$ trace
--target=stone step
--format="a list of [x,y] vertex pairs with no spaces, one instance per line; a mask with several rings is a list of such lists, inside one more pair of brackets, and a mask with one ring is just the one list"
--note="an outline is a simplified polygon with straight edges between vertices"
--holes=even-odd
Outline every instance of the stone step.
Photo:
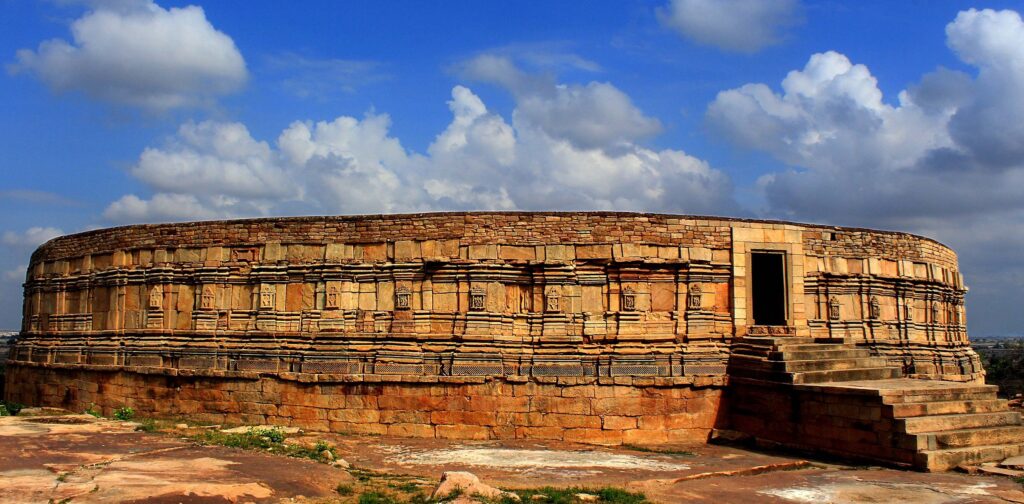
[[998,387],[993,385],[967,385],[951,386],[938,389],[923,389],[907,390],[897,394],[883,394],[883,401],[887,404],[920,403],[925,402],[958,401],[985,400],[997,398]]
[[968,414],[1007,411],[1007,401],[1000,399],[977,399],[972,400],[931,401],[927,402],[909,402],[892,404],[891,408],[894,418],[900,418],[949,414]]
[[878,380],[896,378],[902,377],[902,370],[894,367],[876,367],[874,368],[867,368],[840,370],[812,371],[792,373],[792,383],[798,383],[805,384],[841,381],[874,380]]
[[808,344],[785,344],[774,346],[774,351],[785,352],[821,351],[831,351],[857,349],[853,345],[834,343],[830,344],[822,343],[810,343]]
[[961,465],[978,465],[985,462],[1000,461],[1010,457],[1016,456],[1022,453],[1022,444],[998,444],[996,445],[989,445],[921,451],[916,456],[914,466],[919,469],[931,471],[945,471]]
[[870,351],[866,349],[852,348],[844,348],[846,349],[834,350],[792,351],[788,350],[784,351],[772,352],[767,355],[770,360],[803,360],[826,359],[859,358],[866,358],[872,356]]
[[999,444],[1024,444],[1024,426],[1019,425],[974,429],[970,429],[924,434],[934,440],[935,447],[939,449]]
[[910,434],[929,433],[987,427],[1007,426],[1020,424],[1020,413],[1012,411],[968,414],[935,415],[897,419],[896,424],[897,430]]
[[880,368],[887,367],[887,359],[878,357],[865,357],[863,358],[829,359],[803,360],[792,360],[773,362],[773,368],[782,371],[793,372],[816,371],[841,370],[876,368]]

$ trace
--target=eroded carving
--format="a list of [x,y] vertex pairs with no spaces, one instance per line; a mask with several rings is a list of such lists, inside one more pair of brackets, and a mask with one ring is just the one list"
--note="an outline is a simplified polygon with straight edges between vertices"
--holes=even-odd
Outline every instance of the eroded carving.
[[687,304],[687,308],[692,311],[698,311],[702,309],[702,289],[700,284],[694,283],[689,288]]
[[481,287],[473,287],[470,292],[470,305],[469,307],[470,311],[484,311],[486,304],[486,290]]
[[260,286],[259,297],[259,308],[265,310],[273,309],[275,306],[275,297],[276,295],[274,286],[271,284],[263,284]]
[[840,310],[840,304],[838,300],[834,295],[828,300],[828,315],[830,320],[839,320],[841,315]]
[[873,320],[879,319],[881,315],[880,308],[880,303],[877,296],[871,296],[869,303],[869,318]]
[[331,285],[327,290],[325,302],[325,309],[338,309],[340,305],[339,296],[339,289],[335,286]]
[[552,287],[547,290],[546,299],[546,312],[560,312],[560,293],[556,288]]
[[636,293],[631,287],[627,287],[622,291],[621,298],[622,311],[636,311]]
[[163,290],[161,286],[155,286],[150,289],[149,294],[149,299],[148,304],[149,308],[154,310],[162,308],[163,298]]
[[214,290],[212,286],[205,286],[202,291],[201,298],[201,304],[200,306],[202,310],[211,310],[215,308],[215,295]]
[[395,290],[395,296],[394,305],[396,310],[408,310],[411,306],[411,292],[409,288],[402,285]]

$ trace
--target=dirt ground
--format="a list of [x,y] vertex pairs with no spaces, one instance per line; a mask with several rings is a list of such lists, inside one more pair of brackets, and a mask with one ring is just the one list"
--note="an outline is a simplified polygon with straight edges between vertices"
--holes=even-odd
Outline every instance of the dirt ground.
[[1006,477],[944,473],[933,474],[872,467],[855,467],[753,451],[731,446],[659,447],[664,453],[557,443],[498,441],[470,442],[339,435],[297,435],[289,439],[298,442],[327,441],[350,466],[346,468],[311,460],[217,446],[200,446],[185,436],[204,429],[196,426],[153,433],[136,431],[136,424],[57,412],[49,414],[0,418],[0,503],[90,503],[357,502],[361,494],[371,489],[393,495],[399,503],[416,494],[428,495],[444,471],[470,471],[491,486],[512,489],[546,486],[598,488],[612,486],[643,493],[652,502],[766,502],[789,503],[863,502],[940,503],[1024,503],[1024,486]]

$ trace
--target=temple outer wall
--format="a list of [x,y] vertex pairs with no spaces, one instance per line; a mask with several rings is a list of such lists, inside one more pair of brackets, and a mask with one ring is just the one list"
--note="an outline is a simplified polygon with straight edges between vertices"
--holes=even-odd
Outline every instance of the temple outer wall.
[[[844,338],[869,348],[912,377],[980,381],[984,372],[967,339],[962,280],[953,251],[929,239],[901,233],[764,221],[626,213],[456,213],[383,216],[291,218],[133,226],[93,231],[50,240],[34,253],[26,278],[23,328],[8,365],[6,398],[24,403],[84,409],[93,403],[107,410],[127,405],[144,414],[194,417],[220,423],[271,423],[315,429],[402,435],[563,439],[616,444],[706,439],[727,408],[722,399],[731,342],[739,336],[760,335]],[[767,327],[752,319],[750,255],[766,250],[786,255],[786,325]],[[390,408],[392,397],[438,397],[414,408]],[[499,405],[493,413],[459,409],[461,403]]]

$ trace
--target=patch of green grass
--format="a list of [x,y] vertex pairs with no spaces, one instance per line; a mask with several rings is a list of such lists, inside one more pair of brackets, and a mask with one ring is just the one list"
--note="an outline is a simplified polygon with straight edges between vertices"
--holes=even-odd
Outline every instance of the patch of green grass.
[[375,478],[388,478],[392,476],[386,473],[356,467],[352,467],[347,471],[361,483],[365,483]]
[[[578,502],[574,495],[581,493],[596,495],[600,504],[644,504],[649,503],[644,494],[628,491],[624,489],[613,487],[606,487],[598,489],[591,489],[580,487],[561,488],[547,487],[533,489],[519,490],[511,490],[520,497],[521,502],[533,502],[545,504],[574,504]],[[499,500],[496,504],[509,504],[520,502],[511,497],[506,496]]]
[[280,428],[258,428],[254,427],[243,433],[229,433],[213,430],[205,430],[189,437],[194,441],[203,445],[215,445],[250,450],[262,450],[291,457],[306,458],[316,461],[326,463],[338,459],[334,447],[322,440],[312,447],[289,443],[285,443],[286,436]]
[[387,485],[390,488],[398,490],[404,493],[411,494],[420,491],[420,489],[418,485],[410,481],[404,482],[392,482]]
[[335,489],[339,496],[348,496],[352,495],[355,491],[352,485],[343,483],[339,483]]
[[140,420],[138,428],[137,426],[136,431],[151,432],[157,432],[158,428],[156,420],[149,418]]
[[1024,485],[1024,477],[1018,477],[1013,479],[1015,480],[1014,481],[1019,484]]
[[359,495],[358,504],[399,504],[399,502],[393,497],[383,492],[371,491]]
[[696,456],[694,452],[684,450],[662,449],[639,445],[625,444],[622,447],[630,450],[648,453],[652,453],[675,456]]
[[434,504],[438,501],[431,500],[428,496],[423,493],[416,493],[411,495],[406,502],[406,504]]
[[56,481],[61,482],[65,482],[70,474],[68,472],[64,472],[57,476]]
[[135,415],[135,409],[126,406],[116,409],[113,414],[113,418],[122,421],[129,421],[133,419]]

